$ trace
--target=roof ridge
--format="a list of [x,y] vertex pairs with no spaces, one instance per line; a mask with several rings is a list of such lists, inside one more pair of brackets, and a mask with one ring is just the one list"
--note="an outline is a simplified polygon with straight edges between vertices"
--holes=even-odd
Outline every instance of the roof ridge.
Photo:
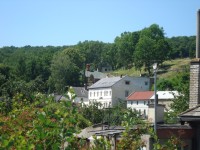
[[190,108],[185,111],[180,113],[178,116],[184,115],[184,114],[193,110],[199,107],[200,107],[200,104],[197,105],[197,106]]

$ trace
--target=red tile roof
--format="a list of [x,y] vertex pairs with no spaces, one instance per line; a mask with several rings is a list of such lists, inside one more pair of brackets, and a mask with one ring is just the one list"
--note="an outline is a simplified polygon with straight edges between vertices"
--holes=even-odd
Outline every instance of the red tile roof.
[[138,100],[150,100],[150,98],[154,95],[154,91],[141,91],[139,92],[134,92],[130,94],[127,98],[127,100],[131,101]]

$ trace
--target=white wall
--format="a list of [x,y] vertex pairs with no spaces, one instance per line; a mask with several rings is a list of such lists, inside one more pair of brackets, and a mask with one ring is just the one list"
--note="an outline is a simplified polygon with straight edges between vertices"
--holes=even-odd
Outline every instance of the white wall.
[[95,102],[93,101],[99,102],[105,107],[109,107],[110,104],[112,106],[111,100],[112,98],[112,89],[110,88],[99,88],[97,89],[89,89],[88,96],[88,98],[90,102]]
[[[157,107],[156,120],[158,122],[163,122],[164,120],[164,105],[159,105],[158,103]],[[154,123],[155,113],[154,105],[152,103],[150,106],[149,104],[148,115],[148,121],[152,123]]]
[[144,100],[141,100],[137,101],[127,101],[127,108],[132,108],[130,109],[135,110],[142,113],[140,114],[143,115],[148,116],[148,102],[150,101]]

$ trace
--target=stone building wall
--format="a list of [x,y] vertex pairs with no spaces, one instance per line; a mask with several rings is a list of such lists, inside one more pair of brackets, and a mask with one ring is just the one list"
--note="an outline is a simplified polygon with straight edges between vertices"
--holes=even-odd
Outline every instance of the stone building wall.
[[192,60],[190,66],[190,97],[189,108],[192,108],[198,105],[200,102],[199,103],[200,97],[200,59],[194,59],[196,60]]

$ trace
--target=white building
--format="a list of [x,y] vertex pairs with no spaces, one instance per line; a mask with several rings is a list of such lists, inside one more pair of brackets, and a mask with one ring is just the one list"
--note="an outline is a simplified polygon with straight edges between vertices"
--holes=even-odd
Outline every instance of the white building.
[[145,91],[149,90],[150,84],[150,79],[145,77],[133,77],[126,76],[122,77],[110,77],[104,78],[98,81],[87,89],[89,89],[88,98],[90,103],[97,101],[95,102],[100,102],[103,106],[104,107],[111,107],[115,105],[121,100],[126,100],[126,96],[127,98],[129,94],[136,91]]
[[152,91],[136,91],[138,92],[134,92],[130,94],[127,98],[127,108],[130,108],[137,111],[142,115],[144,115],[144,117],[147,117],[148,115],[148,108],[149,108],[148,104],[150,104],[150,100],[151,98],[154,94],[154,92]]
[[[157,91],[157,93],[156,93],[158,96],[158,103],[164,105],[165,105],[165,111],[169,111],[171,109],[170,106],[173,102],[173,98],[174,99],[179,96],[179,95],[178,91]],[[150,98],[152,102],[154,99],[154,95]]]
[[[148,104],[153,103],[154,99],[154,91],[140,91],[138,92],[134,92],[130,94],[127,98],[127,108],[133,108],[131,109],[136,110],[146,117],[149,115],[147,114],[149,110],[147,109],[149,108]],[[165,111],[169,111],[170,110],[170,106],[173,102],[173,98],[174,100],[178,95],[179,97],[178,91],[157,91],[158,99],[158,104],[164,105],[165,107]]]

